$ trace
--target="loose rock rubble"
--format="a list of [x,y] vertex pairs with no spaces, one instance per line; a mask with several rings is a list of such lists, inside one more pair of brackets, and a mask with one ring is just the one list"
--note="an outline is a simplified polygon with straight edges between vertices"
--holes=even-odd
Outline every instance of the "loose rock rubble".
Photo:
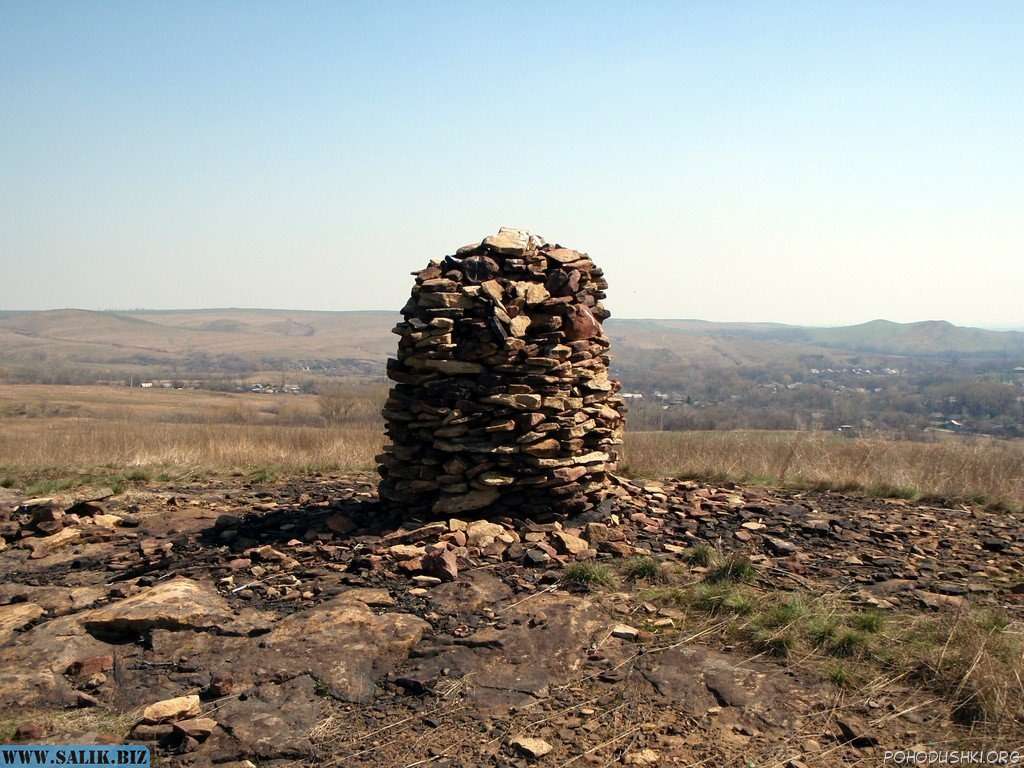
[[[406,520],[374,497],[375,477],[359,473],[256,486],[238,480],[152,487],[88,502],[94,509],[86,515],[81,499],[20,500],[0,511],[0,532],[8,546],[0,554],[0,709],[6,716],[4,738],[57,742],[109,738],[151,743],[164,764],[197,765],[289,761],[321,765],[329,755],[347,765],[517,766],[578,763],[641,765],[743,764],[757,756],[766,764],[838,765],[855,762],[886,748],[925,743],[941,734],[956,738],[947,710],[901,681],[838,705],[831,684],[802,668],[694,637],[686,612],[653,604],[626,583],[589,593],[565,580],[568,566],[643,556],[702,575],[685,554],[698,543],[750,556],[762,590],[842,591],[848,601],[892,610],[954,611],[964,604],[997,605],[1018,617],[1024,614],[1024,529],[1015,515],[956,504],[858,498],[840,494],[707,485],[676,480],[645,484],[614,477],[614,493],[583,513],[554,511],[543,521],[524,515]],[[66,530],[81,534],[38,558],[31,543]],[[94,523],[96,515],[116,516],[123,523],[110,528]],[[80,729],[73,726],[77,712],[90,713]]]
[[[621,442],[624,409],[618,382],[608,377],[609,343],[600,323],[610,315],[600,304],[608,284],[588,255],[556,245],[523,231],[506,229],[420,270],[401,321],[393,331],[400,336],[397,359],[389,360],[388,375],[395,382],[383,412],[391,442],[380,457],[380,496],[416,513],[459,516],[476,510],[540,517],[553,510],[581,513],[606,497]],[[451,569],[432,552],[426,561],[445,578]]]

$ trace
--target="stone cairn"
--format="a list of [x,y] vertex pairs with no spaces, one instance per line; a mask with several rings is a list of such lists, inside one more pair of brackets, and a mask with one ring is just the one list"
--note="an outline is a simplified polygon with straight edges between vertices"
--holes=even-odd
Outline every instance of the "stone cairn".
[[537,518],[553,512],[574,513],[586,511],[609,494],[622,439],[624,408],[617,381],[608,378],[609,343],[600,323],[610,315],[600,304],[607,286],[603,273],[585,254],[555,245],[525,231],[503,228],[497,233],[417,272],[411,297],[401,312],[405,318],[392,330],[400,337],[397,358],[388,360],[388,376],[394,382],[383,412],[391,443],[379,457],[380,496],[414,514],[445,515],[487,509],[490,514],[506,513]]

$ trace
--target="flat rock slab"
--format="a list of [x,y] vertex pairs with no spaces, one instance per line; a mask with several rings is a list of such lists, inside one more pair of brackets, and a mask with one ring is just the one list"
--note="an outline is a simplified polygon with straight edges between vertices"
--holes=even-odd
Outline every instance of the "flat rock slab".
[[101,586],[64,587],[60,586],[38,586],[15,583],[0,584],[0,605],[6,605],[30,602],[39,605],[51,617],[64,615],[91,607],[108,595],[108,588]]
[[64,674],[70,665],[78,660],[111,653],[111,646],[92,637],[72,615],[55,619],[36,626],[18,635],[0,650],[0,711],[9,708],[53,704],[61,705],[74,702],[74,692]]
[[177,578],[147,589],[118,602],[80,615],[82,625],[98,637],[129,637],[142,635],[154,629],[181,630],[207,630],[230,634],[246,634],[268,624],[267,617],[249,612],[245,619],[240,619],[221,596],[211,587],[188,579]]
[[214,763],[246,759],[262,760],[299,759],[312,756],[313,746],[308,736],[309,731],[322,720],[322,698],[317,695],[316,682],[308,676],[301,676],[278,684],[269,683],[261,685],[243,698],[232,699],[219,706],[215,715],[220,727],[210,738],[207,748]]
[[729,710],[726,720],[759,727],[766,724],[786,726],[793,724],[806,709],[800,692],[801,687],[777,667],[741,663],[736,658],[704,646],[683,646],[644,656],[637,668],[644,679],[664,698],[691,717],[702,717],[715,707]]
[[169,692],[180,689],[189,679],[181,674],[164,670],[188,669],[197,680],[220,674],[230,677],[239,692],[305,675],[317,681],[322,693],[344,701],[363,703],[371,701],[377,695],[377,681],[386,676],[395,664],[405,659],[412,648],[429,628],[428,622],[404,613],[375,613],[364,600],[379,605],[386,591],[358,588],[312,608],[291,614],[276,623],[272,631],[257,637],[227,636],[210,633],[153,630],[152,649],[145,654],[144,663],[123,672],[121,690],[127,694],[125,704],[147,691]]
[[486,605],[499,605],[512,595],[512,590],[498,578],[486,571],[469,571],[457,581],[442,584],[431,589],[429,595],[430,602],[434,610],[444,614],[465,615],[474,613]]
[[376,690],[375,681],[386,674],[396,662],[404,659],[412,648],[429,628],[428,623],[414,616],[400,613],[375,614],[365,603],[345,594],[309,610],[291,614],[277,624],[271,633],[261,639],[253,655],[255,662],[275,666],[280,673],[309,674],[323,685],[332,696],[348,701],[364,703],[373,700]]
[[44,609],[39,605],[32,603],[18,603],[0,607],[0,645],[4,644],[13,637],[15,632],[27,626],[45,613]]
[[610,622],[604,610],[588,598],[552,593],[539,595],[500,613],[505,628],[486,627],[465,638],[446,638],[434,647],[419,647],[420,657],[401,667],[394,676],[399,684],[414,690],[430,688],[443,682],[444,678],[463,679],[465,692],[476,708],[483,712],[496,713],[527,704],[548,695],[552,686],[566,683],[581,674],[588,648],[608,632]]

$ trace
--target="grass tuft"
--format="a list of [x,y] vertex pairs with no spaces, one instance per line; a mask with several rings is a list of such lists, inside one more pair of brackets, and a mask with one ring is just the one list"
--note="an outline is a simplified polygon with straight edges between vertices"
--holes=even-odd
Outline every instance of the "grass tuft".
[[751,642],[760,652],[780,658],[785,658],[791,655],[798,642],[797,634],[790,630],[779,630],[773,631],[762,629],[754,629],[751,636]]
[[613,571],[606,565],[590,562],[578,562],[570,565],[565,569],[563,576],[564,582],[592,590],[601,587],[611,588],[617,583]]
[[868,651],[870,642],[867,634],[849,627],[841,627],[834,634],[829,642],[825,644],[824,650],[833,656],[842,657],[858,657],[863,655]]
[[716,557],[715,550],[706,544],[697,544],[687,550],[684,556],[685,559],[690,565],[700,567],[708,567],[715,561]]
[[880,611],[873,609],[855,613],[849,617],[848,622],[853,628],[861,632],[869,634],[878,634],[882,630],[884,623],[884,614]]
[[743,616],[753,613],[755,606],[755,602],[749,593],[733,584],[726,582],[697,585],[690,594],[689,603],[694,607],[705,612],[717,615],[722,614],[729,614]]
[[717,565],[706,575],[705,580],[711,583],[729,582],[734,583],[748,583],[755,580],[757,573],[748,557],[740,554],[731,554],[727,558]]
[[905,630],[907,641],[890,649],[890,662],[909,671],[914,677],[942,693],[953,703],[955,719],[964,724],[1009,722],[1024,723],[1024,647],[1020,632],[1015,630],[1003,612],[986,610],[942,616],[935,620],[920,619]]
[[653,584],[660,584],[667,583],[670,579],[669,575],[663,565],[651,557],[642,556],[629,559],[623,565],[622,571],[624,578],[628,581],[643,581]]
[[848,668],[840,664],[836,664],[829,669],[828,676],[829,680],[836,686],[844,689],[850,687],[853,683],[853,678]]

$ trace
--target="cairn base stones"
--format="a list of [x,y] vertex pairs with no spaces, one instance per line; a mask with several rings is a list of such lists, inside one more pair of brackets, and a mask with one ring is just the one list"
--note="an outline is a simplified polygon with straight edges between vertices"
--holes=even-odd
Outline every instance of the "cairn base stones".
[[391,443],[379,457],[380,498],[399,504],[415,514],[454,515],[480,510],[536,517],[553,512],[581,513],[607,496],[622,440],[624,407],[619,383],[608,376],[609,343],[601,324],[610,315],[601,305],[607,285],[602,272],[585,253],[545,243],[543,239],[522,230],[506,228],[416,272],[411,297],[401,312],[404,318],[393,330],[399,337],[397,358],[388,361],[388,377],[394,382],[383,412]]

